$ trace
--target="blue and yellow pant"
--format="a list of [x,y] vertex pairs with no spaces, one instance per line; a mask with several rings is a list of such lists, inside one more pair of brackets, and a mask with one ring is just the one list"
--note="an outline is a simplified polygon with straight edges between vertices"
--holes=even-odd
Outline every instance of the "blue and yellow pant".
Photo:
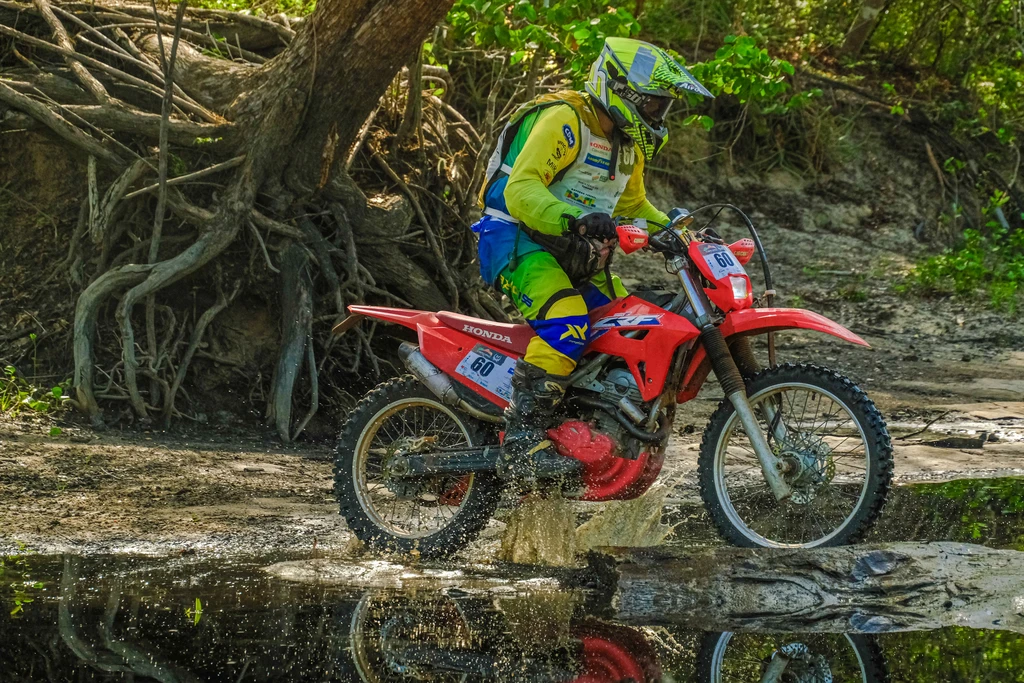
[[[545,251],[536,251],[520,258],[515,272],[508,267],[501,271],[497,279],[498,286],[514,303],[537,334],[529,344],[524,360],[554,375],[567,375],[571,373],[582,354],[589,336],[589,324],[588,311],[610,302],[605,273],[601,272],[580,288],[574,288],[568,277],[551,254]],[[619,278],[612,274],[612,287],[617,298],[627,294]]]

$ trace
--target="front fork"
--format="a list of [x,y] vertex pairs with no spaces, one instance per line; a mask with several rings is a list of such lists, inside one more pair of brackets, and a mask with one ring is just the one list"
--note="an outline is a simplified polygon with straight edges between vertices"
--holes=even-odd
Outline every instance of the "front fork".
[[[748,400],[745,385],[734,358],[720,330],[711,320],[705,295],[694,281],[684,259],[677,256],[669,261],[670,269],[676,272],[694,313],[697,324],[701,331],[701,339],[716,376],[727,398],[733,406],[759,461],[764,478],[776,499],[781,501],[789,498],[793,492],[791,487],[784,479],[784,462],[777,457],[771,449]],[[767,416],[770,425],[775,422],[773,413]],[[767,412],[774,413],[770,408]]]

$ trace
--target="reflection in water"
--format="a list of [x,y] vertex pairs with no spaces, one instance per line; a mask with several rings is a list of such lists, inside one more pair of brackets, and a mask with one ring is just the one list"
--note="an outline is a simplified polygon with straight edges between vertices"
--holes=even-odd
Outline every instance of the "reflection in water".
[[572,592],[507,595],[372,590],[361,594],[292,585],[267,578],[254,568],[229,564],[160,567],[156,561],[68,559],[36,558],[30,563],[34,578],[44,578],[42,594],[21,615],[0,620],[0,651],[5,665],[0,681],[303,681],[310,680],[386,682],[409,681],[475,681],[611,683],[691,680],[810,683],[885,680],[876,642],[861,636],[726,634],[646,629],[607,622],[586,613],[583,594]]
[[[657,628],[610,623],[591,614],[589,597],[581,592],[549,591],[524,595],[429,591],[366,591],[334,586],[295,584],[271,577],[260,568],[282,558],[205,562],[190,558],[29,557],[0,559],[0,683],[11,681],[531,681],[710,681],[754,683],[895,682],[1003,683],[1024,681],[1024,639],[1012,632],[951,628],[928,632],[887,633],[874,638],[844,634],[708,633],[679,627]],[[1024,486],[1020,480],[991,480],[901,488],[887,511],[877,540],[970,540],[997,547],[1024,548]]]

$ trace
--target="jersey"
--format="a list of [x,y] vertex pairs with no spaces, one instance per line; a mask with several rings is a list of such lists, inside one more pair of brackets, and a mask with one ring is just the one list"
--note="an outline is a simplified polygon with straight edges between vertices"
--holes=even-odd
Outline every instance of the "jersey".
[[644,219],[664,226],[669,218],[647,201],[643,178],[643,157],[633,145],[623,145],[612,168],[613,145],[605,136],[588,95],[574,92],[560,92],[540,97],[518,109],[501,135],[488,165],[487,179],[480,198],[486,216],[473,227],[480,235],[481,275],[490,283],[514,256],[521,256],[544,249],[517,230],[520,223],[546,234],[559,235],[566,229],[566,216],[578,217],[593,212]]

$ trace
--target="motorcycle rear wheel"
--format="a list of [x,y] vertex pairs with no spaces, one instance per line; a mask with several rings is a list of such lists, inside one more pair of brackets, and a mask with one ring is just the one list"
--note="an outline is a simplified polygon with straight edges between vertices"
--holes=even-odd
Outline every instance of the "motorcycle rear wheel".
[[479,473],[398,479],[389,478],[385,467],[387,459],[399,451],[409,452],[418,442],[426,448],[466,447],[483,444],[485,433],[475,421],[441,403],[433,393],[412,376],[403,376],[378,385],[361,400],[352,411],[340,435],[335,454],[335,492],[342,514],[352,532],[372,550],[379,552],[417,553],[424,558],[444,558],[460,550],[476,537],[492,516],[500,498],[501,484],[493,473]]
[[[702,500],[720,534],[727,542],[740,547],[829,547],[853,543],[863,537],[879,515],[891,483],[893,463],[891,441],[883,418],[869,397],[850,380],[829,369],[807,364],[787,364],[763,370],[746,380],[750,404],[775,453],[791,468],[785,479],[794,487],[794,498],[776,502],[765,481],[755,454],[730,402],[723,401],[711,418],[703,436],[698,463],[698,475]],[[779,415],[777,423],[769,424],[771,414]]]

